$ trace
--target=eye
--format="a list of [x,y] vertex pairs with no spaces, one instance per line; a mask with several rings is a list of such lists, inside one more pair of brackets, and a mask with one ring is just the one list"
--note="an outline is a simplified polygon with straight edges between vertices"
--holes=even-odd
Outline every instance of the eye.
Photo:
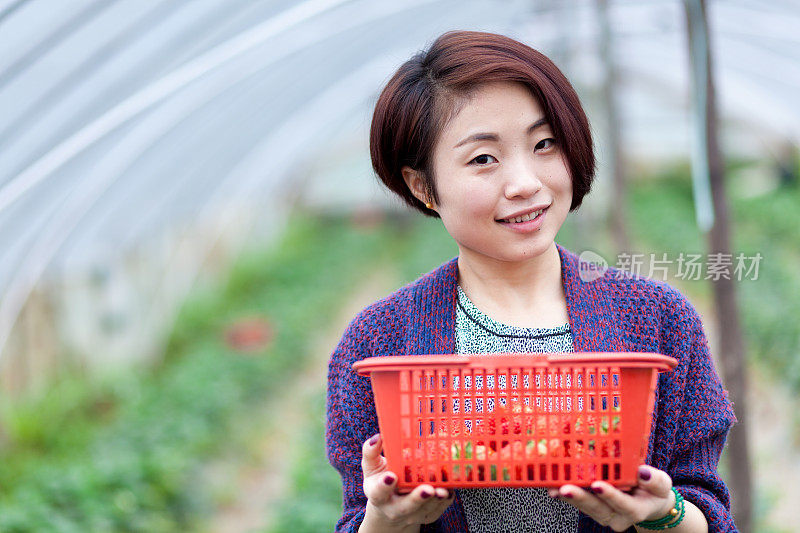
[[[548,139],[544,139],[538,143],[537,144],[535,148],[537,149],[541,148],[542,149],[548,149],[554,147],[557,143],[557,141],[553,138],[546,138]],[[551,144],[547,147],[543,146],[543,143],[545,143],[549,141]]]
[[[489,158],[497,160],[492,156],[487,154],[481,154],[469,162],[470,165],[475,164],[477,164],[477,166],[486,166],[488,163],[485,158]],[[485,162],[479,162],[479,160],[483,160]]]

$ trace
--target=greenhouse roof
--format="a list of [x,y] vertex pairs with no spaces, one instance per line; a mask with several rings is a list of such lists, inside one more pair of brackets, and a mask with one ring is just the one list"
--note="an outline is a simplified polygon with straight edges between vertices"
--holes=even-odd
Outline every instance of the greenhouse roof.
[[[598,12],[594,1],[336,0],[285,1],[213,0],[142,2],[135,0],[0,0],[0,244],[0,349],[31,291],[43,280],[60,281],[113,267],[127,254],[180,227],[205,221],[213,228],[219,212],[248,208],[267,213],[278,210],[305,183],[303,169],[327,167],[319,158],[350,147],[361,169],[325,194],[332,201],[346,202],[358,187],[372,187],[366,137],[372,105],[380,87],[403,60],[448,29],[476,29],[510,34],[551,56],[575,83],[593,119],[603,122],[595,94],[605,72],[598,51]],[[778,143],[800,141],[800,5],[786,1],[712,1],[709,9],[715,73],[726,130],[726,148],[750,155],[773,155]],[[643,158],[689,154],[689,72],[683,4],[677,1],[612,1],[609,5],[613,56],[621,76],[616,89],[627,153]],[[596,136],[602,161],[603,135]],[[324,168],[332,177],[336,168]]]

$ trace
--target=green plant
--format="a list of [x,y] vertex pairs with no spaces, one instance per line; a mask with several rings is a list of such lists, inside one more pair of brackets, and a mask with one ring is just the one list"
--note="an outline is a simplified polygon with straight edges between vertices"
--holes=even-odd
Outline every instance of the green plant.
[[[301,215],[291,220],[283,240],[270,250],[247,250],[235,266],[229,280],[220,286],[198,291],[189,298],[178,317],[163,362],[148,368],[138,368],[97,381],[76,373],[38,397],[15,402],[2,401],[1,422],[6,434],[0,450],[0,531],[7,533],[49,531],[105,531],[180,532],[196,529],[212,505],[211,488],[198,486],[199,469],[225,445],[230,421],[276,391],[305,362],[313,336],[308,333],[323,328],[341,300],[360,280],[360,274],[390,252],[399,232],[386,225],[364,230],[353,227],[346,219],[320,220]],[[232,319],[253,314],[262,316],[274,326],[275,338],[260,354],[238,354],[226,345],[223,332]]]

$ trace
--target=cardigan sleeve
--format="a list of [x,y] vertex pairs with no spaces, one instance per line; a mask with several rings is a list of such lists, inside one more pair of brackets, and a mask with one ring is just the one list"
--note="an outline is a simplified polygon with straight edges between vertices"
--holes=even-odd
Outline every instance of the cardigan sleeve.
[[[669,315],[675,319],[669,321],[671,325],[667,354],[675,356],[685,368],[676,370],[676,374],[684,377],[679,386],[682,390],[676,408],[672,453],[666,470],[672,478],[674,485],[686,499],[695,504],[704,514],[709,524],[709,533],[736,531],[730,511],[729,491],[716,468],[730,428],[736,420],[731,404],[715,369],[699,315],[689,301],[678,293]],[[679,390],[663,391],[674,395]]]
[[364,325],[363,312],[351,322],[333,353],[329,362],[326,409],[326,446],[329,462],[341,474],[343,491],[343,513],[336,525],[336,532],[357,532],[364,517],[367,499],[363,491],[363,479],[361,467],[361,454],[363,442],[379,431],[370,381],[352,370],[351,364],[368,356],[368,330]]

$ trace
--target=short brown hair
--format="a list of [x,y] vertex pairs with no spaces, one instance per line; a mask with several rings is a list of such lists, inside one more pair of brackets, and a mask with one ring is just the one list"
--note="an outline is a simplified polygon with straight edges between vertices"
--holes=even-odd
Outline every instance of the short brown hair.
[[409,190],[403,178],[401,168],[408,166],[420,172],[433,200],[438,202],[433,173],[433,151],[437,138],[446,125],[458,112],[465,99],[483,83],[497,81],[519,82],[527,86],[539,101],[567,160],[573,183],[573,196],[570,211],[577,209],[590,189],[595,173],[595,160],[589,123],[576,92],[566,77],[549,58],[526,45],[506,36],[491,33],[470,31],[449,31],[438,37],[427,50],[420,51],[400,66],[380,94],[374,110],[370,134],[370,149],[373,168],[380,180],[410,206],[430,216],[439,217],[435,211],[427,209]]

